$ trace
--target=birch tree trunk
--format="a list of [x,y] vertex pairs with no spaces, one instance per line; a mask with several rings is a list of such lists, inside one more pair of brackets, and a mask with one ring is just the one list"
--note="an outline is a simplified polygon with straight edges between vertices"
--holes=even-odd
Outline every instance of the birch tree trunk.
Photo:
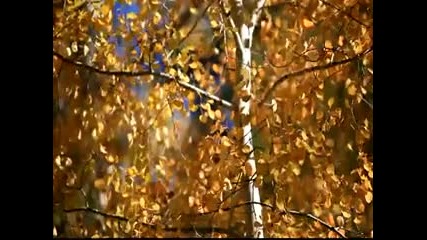
[[235,0],[235,4],[236,8],[234,14],[234,22],[238,24],[236,27],[241,30],[240,31],[236,40],[240,49],[240,56],[236,56],[240,59],[240,79],[241,83],[237,84],[241,87],[240,91],[239,110],[241,116],[243,129],[243,140],[244,148],[249,149],[249,154],[248,159],[245,164],[246,174],[249,179],[249,199],[251,203],[250,207],[252,230],[252,237],[263,238],[264,236],[263,230],[262,209],[261,204],[254,204],[257,203],[261,203],[259,189],[254,183],[256,176],[256,162],[253,149],[252,128],[250,118],[250,109],[253,96],[251,92],[252,85],[251,78],[251,51],[254,29],[258,21],[261,10],[266,0],[251,0],[245,1],[239,0]]

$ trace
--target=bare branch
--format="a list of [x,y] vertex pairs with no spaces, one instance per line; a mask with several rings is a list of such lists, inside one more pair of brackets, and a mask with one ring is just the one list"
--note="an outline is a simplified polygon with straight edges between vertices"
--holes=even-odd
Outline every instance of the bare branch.
[[364,98],[363,97],[361,98],[363,102],[365,102],[373,111],[373,104],[372,104]]
[[282,7],[286,5],[290,5],[296,7],[301,7],[301,6],[297,1],[291,0],[289,1],[285,1],[277,3],[266,5],[265,5],[261,8],[267,10],[272,9],[276,9]]
[[371,28],[372,27],[362,22],[351,15],[351,13],[349,13],[340,8],[325,0],[320,0],[322,3],[335,9],[342,13],[346,16],[350,18],[350,19],[363,26],[367,28]]
[[107,75],[126,76],[130,77],[141,76],[153,75],[156,76],[164,77],[168,78],[173,79],[173,77],[167,74],[162,73],[158,73],[150,71],[135,71],[131,72],[125,71],[116,71],[104,70],[91,66],[79,61],[75,61],[65,57],[59,53],[55,51],[53,51],[53,55],[63,61],[73,65],[78,66],[91,71],[101,74]]
[[200,234],[209,234],[216,233],[227,234],[228,237],[241,237],[240,235],[235,232],[231,229],[227,229],[215,227],[202,227],[193,226],[184,228],[172,227],[167,227],[162,229],[165,231],[174,232],[191,233],[195,233],[195,231]]
[[110,214],[100,211],[99,210],[87,207],[82,208],[66,209],[63,209],[63,211],[67,213],[78,212],[88,212],[100,215],[106,217],[116,219],[122,221],[128,221],[128,219],[126,217]]
[[[304,217],[315,221],[320,223],[323,226],[334,232],[343,238],[347,238],[345,235],[338,231],[341,228],[332,226],[326,222],[310,213],[306,213],[294,210],[285,210],[287,209],[279,211],[279,214],[283,215],[288,214]],[[275,211],[279,210],[274,206],[260,202],[243,202],[226,208],[222,208],[209,212],[195,214],[191,214],[196,216],[207,215],[212,214],[221,211],[229,211],[235,208],[253,204],[257,204],[271,209]]]
[[329,64],[317,66],[309,68],[286,74],[282,76],[277,80],[274,83],[267,91],[263,98],[262,99],[258,104],[260,105],[264,103],[271,94],[280,84],[289,79],[295,77],[309,73],[316,71],[323,70],[330,68],[348,63],[358,59],[363,56],[372,51],[373,51],[373,46],[370,47],[370,48],[359,54],[351,58],[339,61],[329,63]]
[[241,38],[238,32],[237,33],[237,28],[234,21],[229,12],[226,12],[225,8],[222,3],[221,5],[220,3],[220,7],[221,11],[226,18],[227,18],[231,28],[231,30],[235,38],[236,42],[239,47],[239,49],[243,49],[243,43]]
[[213,100],[229,108],[233,108],[233,104],[230,102],[220,98],[206,91],[184,81],[180,80],[173,76],[169,74],[161,72],[145,71],[131,71],[133,72],[125,71],[117,71],[103,70],[86,64],[82,62],[76,61],[69,59],[58,53],[54,51],[53,55],[57,57],[63,61],[79,67],[101,74],[108,75],[125,76],[129,77],[144,76],[151,75],[166,78],[168,82],[175,80],[177,84],[185,88],[193,91],[197,93]]
[[193,25],[187,34],[179,41],[178,46],[182,46],[180,45],[189,37],[196,27],[199,22],[205,15],[207,11],[210,7],[215,1],[211,1],[206,7],[194,23]]
[[[334,227],[330,225],[324,221],[319,218],[315,216],[310,213],[305,213],[294,210],[287,210],[287,214],[288,213],[292,215],[300,216],[308,218],[318,222],[325,227],[339,235],[339,236],[343,238],[347,238],[345,235],[338,231],[339,227]],[[281,212],[281,214],[285,214],[285,212]]]
[[233,108],[233,104],[232,103],[220,98],[205,91],[195,86],[183,81],[177,81],[177,83],[183,87],[194,91],[217,102],[218,102],[223,105],[230,108]]

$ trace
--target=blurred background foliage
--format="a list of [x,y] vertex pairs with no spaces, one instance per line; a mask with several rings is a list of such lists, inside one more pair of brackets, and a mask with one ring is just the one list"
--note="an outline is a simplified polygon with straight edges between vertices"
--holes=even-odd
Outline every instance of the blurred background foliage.
[[[242,146],[242,132],[237,111],[218,104],[158,74],[170,74],[233,103],[237,103],[237,80],[236,47],[232,32],[220,10],[221,3],[229,7],[229,1],[151,0],[53,0],[53,103],[53,197],[54,237],[103,237],[245,236],[245,222],[249,221],[246,207],[232,207],[246,200],[245,182],[242,177],[246,153]],[[332,237],[339,236],[312,219],[283,213],[290,209],[315,216],[349,237],[373,237],[373,57],[372,0],[314,0],[290,1],[268,0],[262,10],[261,19],[255,30],[252,63],[254,100],[251,115],[258,175],[256,183],[261,188],[261,200],[267,207],[263,208],[265,237]],[[283,76],[301,71],[292,77]],[[321,65],[316,71],[309,69]]]

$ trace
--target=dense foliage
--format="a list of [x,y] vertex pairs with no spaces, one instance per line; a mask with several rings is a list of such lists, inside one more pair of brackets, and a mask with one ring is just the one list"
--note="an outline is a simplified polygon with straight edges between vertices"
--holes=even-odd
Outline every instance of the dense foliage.
[[234,1],[202,0],[99,0],[53,0],[53,99],[53,123],[54,144],[53,149],[54,237],[103,237],[244,236],[249,234],[250,216],[248,210],[246,169],[245,162],[250,151],[243,142],[242,121],[251,122],[257,170],[256,184],[260,189],[264,234],[271,237],[371,237],[373,233],[373,135],[373,53],[372,0],[310,0],[292,1],[266,0],[253,36],[252,57],[252,93],[250,119],[243,119],[238,108],[238,99],[242,98],[238,49],[235,29],[226,18],[236,17]]

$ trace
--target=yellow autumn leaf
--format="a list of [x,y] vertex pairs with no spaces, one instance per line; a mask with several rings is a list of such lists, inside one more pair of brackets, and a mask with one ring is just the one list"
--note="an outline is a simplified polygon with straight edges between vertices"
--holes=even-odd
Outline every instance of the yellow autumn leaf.
[[330,109],[334,103],[335,99],[332,97],[330,98],[329,99],[327,103]]
[[325,48],[330,49],[334,48],[333,47],[332,42],[330,40],[326,40],[325,43]]
[[342,35],[340,35],[338,41],[338,45],[342,47],[344,44],[344,36]]
[[159,12],[155,12],[153,19],[153,23],[156,25],[160,23],[162,17],[160,13]]
[[218,192],[221,188],[221,183],[220,185],[219,181],[216,180],[212,182],[212,187],[211,187],[214,192]]
[[202,75],[199,69],[195,69],[193,72],[195,80],[199,82],[202,80]]
[[106,4],[101,7],[101,12],[103,16],[109,15],[108,14],[110,11],[110,7]]
[[170,68],[168,72],[171,76],[176,76],[177,75],[177,71],[173,68]]
[[199,105],[201,106],[200,107],[205,110],[210,110],[211,108],[209,103],[203,103]]
[[94,187],[97,189],[105,189],[106,184],[104,179],[100,178],[99,178],[95,180],[94,183]]
[[372,202],[373,198],[373,196],[372,192],[368,191],[365,195],[365,199],[368,204]]
[[126,17],[128,19],[132,20],[137,18],[137,15],[133,12],[131,12],[127,14]]
[[225,147],[229,147],[233,144],[231,140],[226,136],[222,136],[224,137],[221,137],[221,142]]
[[308,139],[308,137],[305,131],[303,129],[301,132],[302,139],[305,141],[309,140]]
[[337,225],[340,226],[344,226],[345,222],[343,217],[342,216],[338,216],[337,219]]
[[293,173],[297,176],[299,176],[301,173],[301,167],[299,165],[295,164],[291,164],[291,168]]
[[222,116],[222,112],[218,109],[216,110],[215,111],[215,117],[217,120],[221,120]]
[[205,123],[207,122],[208,118],[209,117],[205,114],[201,114],[200,116],[199,114],[199,118],[200,122]]
[[194,206],[195,201],[195,197],[193,196],[189,196],[188,199],[188,203],[190,208]]
[[193,112],[197,111],[199,107],[197,107],[199,106],[193,103],[190,103],[189,106],[190,111]]
[[273,97],[271,105],[272,107],[273,112],[274,114],[277,110],[277,102]]
[[207,110],[208,114],[208,115],[211,120],[215,120],[215,112],[213,110],[209,109]]
[[349,143],[351,142],[347,143],[347,145],[346,145],[349,150],[354,151],[351,143]]
[[251,151],[251,147],[249,145],[245,145],[242,149],[242,152],[246,154],[247,154]]
[[285,203],[282,199],[282,197],[276,196],[276,206],[279,211],[284,211],[285,209]]
[[351,96],[355,96],[357,91],[357,89],[355,85],[353,84],[351,84],[347,89],[348,94]]
[[320,110],[319,110],[317,111],[316,112],[316,118],[317,120],[321,120],[323,118],[324,114],[324,112]]
[[351,216],[352,215],[348,212],[344,211],[342,211],[342,213],[345,219],[346,218],[350,218]]
[[107,156],[106,160],[110,163],[114,163],[115,162],[115,158],[111,155]]
[[198,68],[199,65],[197,61],[194,61],[190,63],[189,66],[191,69],[195,69]]
[[181,99],[176,99],[172,101],[172,105],[173,109],[180,110],[182,110],[183,106],[183,100]]
[[334,165],[333,164],[329,164],[326,169],[326,172],[329,174],[334,174],[335,168],[334,170]]
[[84,45],[84,49],[82,50],[84,50],[83,55],[86,56],[89,51],[89,47],[86,45]]
[[154,53],[161,53],[163,50],[163,46],[160,42],[156,42],[154,46]]
[[142,196],[139,201],[139,204],[141,208],[145,208],[145,200]]
[[71,47],[72,52],[74,52],[74,53],[78,51],[78,46],[77,42],[73,41],[75,42],[72,42]]
[[205,178],[205,174],[204,171],[200,170],[198,174],[199,178],[200,179],[204,179]]
[[304,18],[302,24],[303,22],[303,26],[306,28],[310,28],[314,26],[314,23],[308,19],[306,18]]
[[335,144],[335,143],[334,139],[330,138],[328,138],[325,142],[326,146],[331,147],[329,148],[333,148]]
[[137,174],[137,170],[135,166],[134,166],[130,168],[128,168],[127,173],[128,171],[128,175],[133,176],[135,176]]
[[212,28],[215,28],[219,26],[219,23],[215,20],[211,20],[211,22],[210,23]]
[[162,138],[161,133],[161,129],[157,128],[155,131],[155,137],[157,142],[161,142]]
[[107,152],[105,146],[101,145],[100,146],[100,152],[106,154]]
[[67,56],[71,56],[72,52],[70,48],[68,46],[66,49],[67,52]]
[[157,203],[155,203],[154,205],[153,203],[152,210],[157,211],[161,210],[160,209],[160,205]]
[[[326,208],[330,208],[332,204],[331,199],[331,197],[327,197],[326,202],[325,200],[324,207]],[[333,221],[333,218],[332,219]]]
[[213,64],[212,66],[212,70],[216,73],[220,73],[220,65],[216,64]]

